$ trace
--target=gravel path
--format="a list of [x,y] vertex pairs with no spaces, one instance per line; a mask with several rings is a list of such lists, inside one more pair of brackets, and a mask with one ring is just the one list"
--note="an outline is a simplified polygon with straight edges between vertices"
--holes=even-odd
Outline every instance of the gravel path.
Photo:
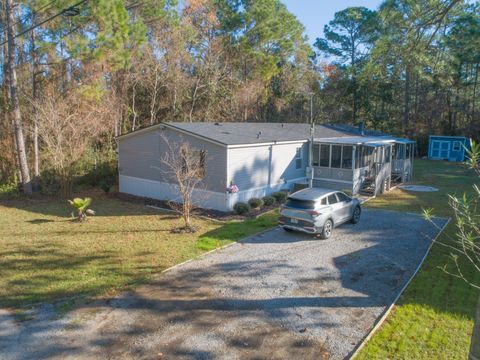
[[[414,272],[438,231],[418,215],[365,209],[362,219],[358,225],[347,224],[336,229],[330,240],[319,240],[309,235],[285,233],[282,229],[275,229],[178,267],[166,273],[150,284],[115,298],[85,305],[57,320],[51,306],[46,305],[32,313],[33,320],[18,322],[8,311],[0,311],[0,359],[223,359],[342,359],[348,356],[366,335]],[[437,219],[441,227],[446,220]]]

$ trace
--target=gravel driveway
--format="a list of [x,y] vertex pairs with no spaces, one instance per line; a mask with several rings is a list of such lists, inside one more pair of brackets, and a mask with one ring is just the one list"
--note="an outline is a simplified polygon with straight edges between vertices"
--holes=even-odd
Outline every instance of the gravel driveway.
[[[17,323],[7,312],[0,312],[0,359],[63,358],[68,359],[342,359],[348,356],[366,335],[414,272],[438,231],[418,215],[365,209],[362,219],[358,225],[348,224],[336,229],[330,240],[320,240],[308,235],[287,233],[280,229],[275,229],[178,267],[159,277],[156,281],[113,299],[85,305],[61,319],[52,319],[48,305],[40,309],[33,320]],[[437,219],[441,227],[446,220]]]

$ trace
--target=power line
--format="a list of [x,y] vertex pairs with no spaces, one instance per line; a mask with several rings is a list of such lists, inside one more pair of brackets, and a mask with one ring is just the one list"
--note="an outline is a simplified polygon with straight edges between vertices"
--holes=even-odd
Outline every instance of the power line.
[[[63,9],[59,12],[57,14],[53,15],[46,19],[34,25],[19,33],[14,36],[14,39],[24,35],[29,32],[37,28],[46,23],[51,21],[60,16],[66,13],[70,10],[79,6],[87,2],[89,0],[80,0],[80,1],[68,7]],[[1,46],[8,42],[8,40],[4,41],[0,45]]]
[[[46,10],[50,7],[55,3],[59,1],[60,0],[53,0],[36,10],[33,10],[31,13],[19,18],[12,24],[12,28],[19,24],[23,24],[30,17],[33,19],[35,16]],[[0,33],[5,33],[6,25],[5,23],[0,29]]]

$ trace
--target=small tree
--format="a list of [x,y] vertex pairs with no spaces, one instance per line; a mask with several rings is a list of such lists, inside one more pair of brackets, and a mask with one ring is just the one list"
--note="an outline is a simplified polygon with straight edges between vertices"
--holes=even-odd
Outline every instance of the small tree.
[[104,133],[109,130],[111,122],[109,112],[104,104],[102,91],[91,87],[83,87],[69,90],[66,94],[60,94],[56,91],[49,92],[43,97],[32,102],[36,110],[34,115],[38,124],[38,131],[42,146],[46,166],[59,178],[63,197],[67,199],[71,196],[73,179],[76,174],[78,163],[92,147],[95,141],[101,138]]
[[205,173],[205,151],[194,149],[186,142],[176,143],[170,143],[164,136],[163,140],[167,145],[167,151],[162,160],[166,174],[170,181],[176,185],[178,189],[180,198],[179,201],[172,201],[168,204],[181,214],[184,221],[184,227],[178,230],[190,232],[195,232],[195,228],[191,225],[191,213],[195,206],[194,193],[201,183]]
[[[88,197],[83,199],[79,198],[76,198],[72,200],[68,200],[68,201],[72,207],[77,213],[77,219],[80,223],[81,222],[87,219],[87,215],[95,215],[95,211],[89,208],[91,204],[92,200],[92,199]],[[72,211],[72,216],[73,218],[74,214]]]
[[[462,269],[462,262],[464,261],[480,273],[480,215],[477,207],[480,200],[480,188],[474,184],[474,194],[471,198],[465,194],[461,197],[449,195],[449,203],[454,213],[457,227],[457,232],[455,237],[449,237],[449,243],[438,242],[438,243],[452,250],[451,257],[456,268],[455,272],[449,271],[446,266],[442,269],[447,273],[462,280],[474,288],[480,291],[480,284],[467,277]],[[471,341],[471,345],[469,359],[480,359],[480,297],[477,305],[475,322]],[[468,157],[467,165],[476,172],[480,178],[480,146],[472,141],[469,149],[467,149]],[[424,210],[425,217],[433,223],[432,218],[432,209]]]

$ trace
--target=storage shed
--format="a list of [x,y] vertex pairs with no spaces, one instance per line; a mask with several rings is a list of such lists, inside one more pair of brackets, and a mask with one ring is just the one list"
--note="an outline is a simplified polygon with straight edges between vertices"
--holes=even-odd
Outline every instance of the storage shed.
[[466,152],[466,147],[468,146],[469,142],[468,138],[464,137],[456,136],[439,136],[433,135],[429,137],[429,148],[428,155],[429,159],[436,160],[445,160],[457,162],[461,162],[465,160]]

